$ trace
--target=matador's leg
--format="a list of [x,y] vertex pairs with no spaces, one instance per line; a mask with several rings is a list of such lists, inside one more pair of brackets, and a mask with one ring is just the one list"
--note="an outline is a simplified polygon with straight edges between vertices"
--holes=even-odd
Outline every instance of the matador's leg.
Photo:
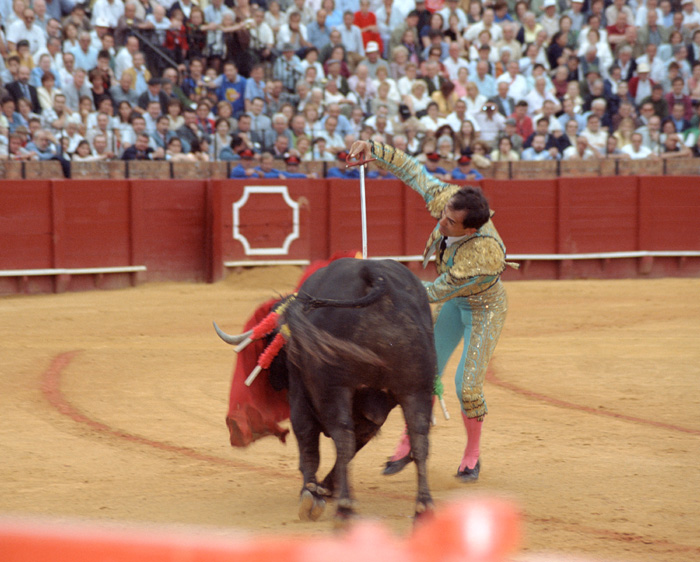
[[[445,367],[450,357],[460,342],[463,336],[463,327],[461,323],[461,311],[452,301],[448,301],[441,306],[435,323],[434,332],[438,364],[438,375],[442,376]],[[395,474],[404,468],[410,461],[410,444],[407,432],[405,430],[384,470],[385,475]]]

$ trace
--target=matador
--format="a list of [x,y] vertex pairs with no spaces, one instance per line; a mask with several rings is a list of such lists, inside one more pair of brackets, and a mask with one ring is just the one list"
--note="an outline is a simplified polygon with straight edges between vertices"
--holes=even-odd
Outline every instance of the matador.
[[[478,480],[481,464],[479,459],[481,432],[487,409],[483,388],[488,363],[493,354],[506,318],[507,298],[500,277],[507,264],[505,246],[492,221],[488,202],[479,188],[453,185],[440,181],[427,172],[422,164],[414,158],[389,145],[371,141],[356,141],[350,149],[350,158],[375,159],[377,165],[389,171],[423,197],[428,211],[439,222],[428,239],[424,253],[424,268],[434,253],[438,275],[435,281],[423,281],[430,302],[436,304],[434,312],[434,332],[438,363],[438,374],[441,378],[447,362],[461,341],[465,342],[455,376],[455,385],[467,436],[467,444],[456,476],[466,482]],[[396,474],[412,461],[408,436],[404,433],[396,451],[386,464],[383,474]]]

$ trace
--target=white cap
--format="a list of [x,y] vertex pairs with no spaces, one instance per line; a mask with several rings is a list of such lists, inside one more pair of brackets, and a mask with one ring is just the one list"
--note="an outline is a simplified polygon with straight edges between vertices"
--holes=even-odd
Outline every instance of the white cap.
[[110,27],[107,19],[103,17],[98,17],[95,22],[95,26],[98,27]]
[[640,63],[637,67],[637,72],[640,73],[649,73],[650,71],[650,66],[646,63]]
[[545,9],[551,7],[556,7],[557,3],[556,0],[544,0],[543,5],[543,9]]
[[694,0],[682,0],[681,3],[681,5],[684,5],[688,3],[694,3]]
[[378,43],[374,41],[369,41],[365,49],[365,52],[368,53],[375,52],[379,52],[379,47]]

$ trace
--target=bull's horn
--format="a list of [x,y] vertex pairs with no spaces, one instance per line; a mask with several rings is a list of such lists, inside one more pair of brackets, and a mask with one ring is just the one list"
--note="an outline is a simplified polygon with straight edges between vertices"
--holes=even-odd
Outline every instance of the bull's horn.
[[239,344],[248,338],[253,334],[253,330],[250,330],[242,334],[238,335],[231,335],[227,334],[221,330],[215,322],[213,322],[214,329],[215,329],[219,337],[225,342],[229,344],[235,345]]

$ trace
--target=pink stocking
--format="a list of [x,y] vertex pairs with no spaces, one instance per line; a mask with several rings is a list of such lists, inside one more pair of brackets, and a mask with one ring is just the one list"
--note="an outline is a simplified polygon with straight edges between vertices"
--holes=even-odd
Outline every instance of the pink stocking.
[[[394,453],[390,459],[390,461],[394,461],[399,460],[405,457],[409,454],[411,450],[410,441],[407,429],[407,427],[404,427],[404,431],[400,440],[396,448]],[[435,402],[436,397],[434,395],[432,399],[433,407]],[[477,451],[477,458],[478,456],[478,449]]]
[[479,452],[480,439],[483,421],[479,421],[475,418],[467,418],[465,414],[462,412],[463,421],[466,429],[467,437],[467,443],[462,461],[458,470],[462,471],[466,468],[473,469],[475,466],[479,458]]
[[392,457],[391,456],[390,461],[394,461],[399,460],[405,457],[409,454],[411,450],[410,441],[406,426],[401,438]]

